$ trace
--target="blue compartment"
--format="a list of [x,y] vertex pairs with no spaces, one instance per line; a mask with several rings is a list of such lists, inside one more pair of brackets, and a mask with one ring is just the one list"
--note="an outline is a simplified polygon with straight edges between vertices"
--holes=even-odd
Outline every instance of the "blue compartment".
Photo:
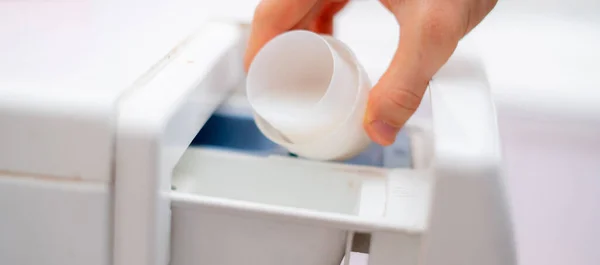
[[[251,117],[215,114],[210,118],[192,141],[191,146],[201,146],[213,148],[232,150],[263,156],[270,155],[281,155],[296,156],[269,140],[261,133]],[[393,168],[404,167],[410,167],[411,163],[410,146],[408,136],[402,131],[401,131],[395,144],[389,147],[383,147],[372,143],[367,149],[357,156],[349,160],[343,161],[343,163],[381,167]]]

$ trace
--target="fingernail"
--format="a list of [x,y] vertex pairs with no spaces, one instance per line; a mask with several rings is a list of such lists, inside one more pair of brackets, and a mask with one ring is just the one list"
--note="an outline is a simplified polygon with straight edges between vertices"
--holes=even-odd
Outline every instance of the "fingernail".
[[385,142],[381,142],[380,144],[390,144],[394,142],[399,129],[396,128],[382,121],[378,120],[371,122],[371,125],[376,134]]

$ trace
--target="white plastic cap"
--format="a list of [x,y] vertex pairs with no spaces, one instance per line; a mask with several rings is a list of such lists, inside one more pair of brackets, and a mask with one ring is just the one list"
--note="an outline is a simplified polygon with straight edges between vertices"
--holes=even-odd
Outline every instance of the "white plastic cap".
[[302,30],[298,30],[282,34],[266,44],[256,56],[249,70],[247,80],[247,95],[254,112],[257,125],[266,137],[302,157],[321,160],[338,160],[351,157],[361,152],[371,142],[361,126],[371,85],[366,73],[347,46],[334,38]]

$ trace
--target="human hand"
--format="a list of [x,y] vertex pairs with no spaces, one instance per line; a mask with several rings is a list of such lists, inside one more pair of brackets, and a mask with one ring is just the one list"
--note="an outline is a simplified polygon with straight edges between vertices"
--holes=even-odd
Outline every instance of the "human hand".
[[[470,31],[493,9],[497,0],[383,0],[379,1],[394,15],[401,28],[401,35],[396,52],[388,68],[371,91],[364,119],[364,129],[373,141],[385,146],[393,143],[399,130],[416,110],[420,103],[430,79],[448,59],[454,51],[460,39]],[[322,34],[332,34],[334,17],[349,1],[331,0],[262,0],[255,12],[249,41],[245,57],[245,66],[247,70],[254,57],[265,44],[278,35],[287,31],[297,29],[306,29]]]

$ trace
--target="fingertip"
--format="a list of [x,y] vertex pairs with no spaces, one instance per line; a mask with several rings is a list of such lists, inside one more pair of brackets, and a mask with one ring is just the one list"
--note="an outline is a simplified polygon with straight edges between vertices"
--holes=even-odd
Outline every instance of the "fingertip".
[[388,146],[394,143],[396,139],[396,135],[397,135],[400,129],[393,126],[381,120],[375,120],[365,125],[367,133],[372,140],[377,143],[383,146]]
[[368,105],[363,124],[365,131],[371,140],[382,146],[389,146],[395,142],[396,136],[400,129],[394,126],[377,116],[375,112],[372,111],[372,105],[371,100]]

